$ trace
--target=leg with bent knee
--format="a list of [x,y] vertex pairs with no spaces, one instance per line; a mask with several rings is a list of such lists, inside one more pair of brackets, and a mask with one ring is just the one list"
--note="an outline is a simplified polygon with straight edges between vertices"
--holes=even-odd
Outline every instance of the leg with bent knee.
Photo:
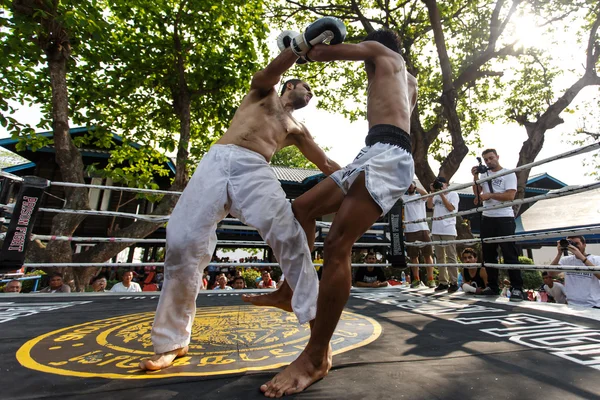
[[365,186],[364,172],[356,179],[342,202],[325,242],[324,266],[317,304],[317,314],[312,328],[310,340],[302,354],[289,366],[269,382],[260,387],[266,397],[278,397],[300,392],[327,374],[331,366],[330,341],[349,296],[351,285],[351,272],[350,257],[353,244],[368,230],[381,214],[381,209],[371,197]]

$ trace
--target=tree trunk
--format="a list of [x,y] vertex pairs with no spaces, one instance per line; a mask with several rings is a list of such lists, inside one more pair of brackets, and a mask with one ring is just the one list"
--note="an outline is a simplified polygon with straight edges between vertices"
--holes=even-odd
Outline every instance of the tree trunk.
[[[67,43],[52,43],[46,51],[52,92],[52,109],[53,129],[56,161],[61,173],[62,180],[67,182],[84,183],[83,175],[84,167],[81,155],[73,142],[69,132],[69,122],[68,93],[66,80],[67,60],[71,53]],[[57,214],[53,219],[51,230],[51,235],[62,235],[71,236],[85,217],[80,215]],[[46,259],[53,261],[68,262],[72,260],[73,251],[70,242],[62,241],[51,241],[46,248],[47,255]],[[70,209],[89,209],[88,198],[88,191],[84,188],[64,188],[66,201],[65,208]],[[85,284],[82,285],[82,281],[88,280],[94,270],[74,269],[71,275],[75,276],[76,290],[81,291],[85,289]]]
[[455,89],[451,63],[447,51],[440,13],[435,0],[423,0],[428,10],[430,22],[433,32],[442,74],[443,90],[440,100],[442,108],[442,114],[447,124],[447,128],[451,136],[452,144],[452,149],[450,153],[441,164],[439,174],[449,180],[455,174],[468,151],[467,147],[462,136],[462,130],[459,117],[456,110],[457,100],[457,93]]

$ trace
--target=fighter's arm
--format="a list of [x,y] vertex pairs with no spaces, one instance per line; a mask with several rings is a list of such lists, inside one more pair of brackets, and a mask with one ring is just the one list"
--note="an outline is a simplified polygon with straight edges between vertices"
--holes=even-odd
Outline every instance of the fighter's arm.
[[323,62],[332,61],[360,61],[373,60],[380,57],[389,57],[394,55],[395,53],[380,43],[373,41],[367,41],[356,44],[348,44],[324,45],[322,44],[316,45],[309,51],[308,56],[312,61],[319,61]]
[[288,135],[288,143],[295,145],[299,150],[309,161],[313,163],[326,175],[330,175],[341,168],[337,163],[327,157],[324,151],[319,147],[305,127],[300,132],[300,133]]
[[286,48],[263,69],[255,73],[252,79],[251,86],[251,90],[258,90],[262,92],[267,92],[273,88],[273,87],[280,82],[282,74],[294,65],[298,59],[298,56],[293,53],[290,48]]

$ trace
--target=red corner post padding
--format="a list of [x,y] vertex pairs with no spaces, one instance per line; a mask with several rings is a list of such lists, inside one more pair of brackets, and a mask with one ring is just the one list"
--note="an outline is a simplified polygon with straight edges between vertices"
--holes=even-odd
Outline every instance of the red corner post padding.
[[20,269],[24,262],[26,250],[36,217],[45,189],[49,186],[49,182],[45,179],[32,176],[26,176],[23,181],[15,203],[7,233],[0,251],[0,273],[5,273]]

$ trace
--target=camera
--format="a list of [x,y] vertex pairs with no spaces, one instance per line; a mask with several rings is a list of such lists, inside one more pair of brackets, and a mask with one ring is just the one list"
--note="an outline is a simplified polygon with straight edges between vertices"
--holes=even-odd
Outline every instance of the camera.
[[432,184],[433,189],[437,190],[441,190],[443,188],[443,184],[437,177]]
[[479,174],[487,172],[489,169],[488,167],[482,164],[482,159],[479,157],[477,157],[478,164],[480,164],[477,167],[477,171]]
[[566,239],[562,239],[559,241],[559,245],[563,251],[563,255],[566,256],[568,255],[568,246],[571,245],[575,246],[574,242],[571,241]]

